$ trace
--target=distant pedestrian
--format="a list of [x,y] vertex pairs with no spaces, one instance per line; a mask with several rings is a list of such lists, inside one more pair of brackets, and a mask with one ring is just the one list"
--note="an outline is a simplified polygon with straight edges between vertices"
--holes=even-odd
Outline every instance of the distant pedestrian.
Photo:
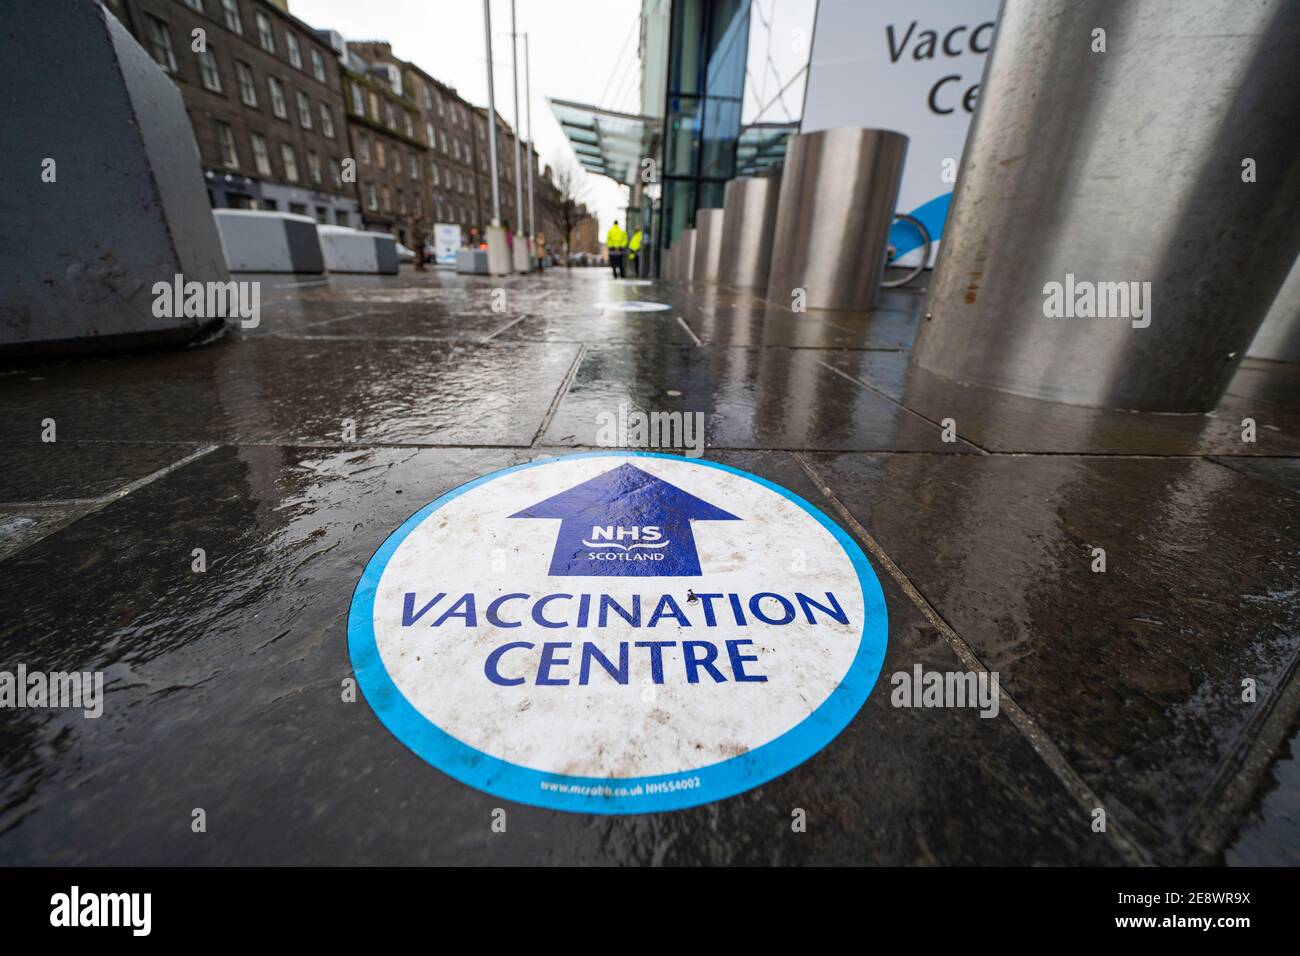
[[616,219],[606,236],[606,244],[608,251],[610,264],[615,278],[624,278],[624,253],[628,243],[627,233],[621,229]]
[[634,276],[638,276],[643,274],[640,253],[643,240],[643,235],[642,231],[639,227],[633,234],[629,242],[628,251],[629,265]]

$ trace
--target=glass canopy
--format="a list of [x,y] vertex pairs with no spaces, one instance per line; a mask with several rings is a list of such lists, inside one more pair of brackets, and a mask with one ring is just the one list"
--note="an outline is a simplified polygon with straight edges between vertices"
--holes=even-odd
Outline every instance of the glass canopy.
[[548,98],[548,103],[570,142],[579,162],[587,171],[609,177],[620,183],[631,184],[637,175],[642,157],[655,156],[654,148],[663,123],[661,118],[617,112],[589,105]]

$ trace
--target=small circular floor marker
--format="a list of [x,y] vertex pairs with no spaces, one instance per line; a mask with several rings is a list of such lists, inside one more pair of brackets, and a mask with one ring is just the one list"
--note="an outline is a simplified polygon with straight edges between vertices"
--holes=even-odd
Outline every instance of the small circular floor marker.
[[565,811],[619,814],[674,810],[721,799],[760,785],[798,766],[833,740],[856,715],[876,683],[887,645],[887,613],[879,582],[860,547],[820,510],[779,485],[719,463],[651,453],[596,451],[534,462],[483,476],[444,495],[409,518],[373,555],[353,595],[348,627],[351,664],[367,701],[388,729],[421,758],[460,781],[502,798]]
[[607,301],[595,303],[594,307],[595,311],[640,312],[665,311],[671,309],[670,305],[661,303],[635,300],[620,300],[618,301]]

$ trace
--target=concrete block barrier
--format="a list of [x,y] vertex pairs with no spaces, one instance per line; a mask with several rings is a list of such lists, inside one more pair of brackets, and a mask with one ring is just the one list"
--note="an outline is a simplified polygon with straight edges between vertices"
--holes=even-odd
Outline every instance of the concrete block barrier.
[[218,209],[213,212],[230,272],[291,273],[322,273],[325,267],[316,221],[308,216],[280,212],[231,209]]
[[179,90],[129,33],[97,3],[52,0],[46,4],[23,3],[8,11],[7,30],[23,40],[6,43],[0,62],[0,87],[13,92],[1,105],[6,147],[0,153],[0,176],[7,185],[4,216],[0,216],[0,248],[15,251],[0,256],[0,352],[19,355],[104,349],[187,341],[224,321],[220,315],[179,313],[159,300],[154,287],[183,275],[183,282],[222,283],[230,281],[208,202],[196,144]]
[[381,233],[359,231],[347,227],[321,225],[317,230],[326,268],[331,272],[378,274],[396,274],[399,269],[396,243],[392,236]]

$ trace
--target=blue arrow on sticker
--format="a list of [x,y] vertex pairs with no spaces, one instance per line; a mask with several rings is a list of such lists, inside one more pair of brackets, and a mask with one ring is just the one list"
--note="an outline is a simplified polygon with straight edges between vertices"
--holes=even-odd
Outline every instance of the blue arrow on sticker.
[[692,520],[743,520],[627,463],[513,514],[510,518],[559,519],[561,523],[549,569],[549,576],[698,576],[702,574],[691,525]]

